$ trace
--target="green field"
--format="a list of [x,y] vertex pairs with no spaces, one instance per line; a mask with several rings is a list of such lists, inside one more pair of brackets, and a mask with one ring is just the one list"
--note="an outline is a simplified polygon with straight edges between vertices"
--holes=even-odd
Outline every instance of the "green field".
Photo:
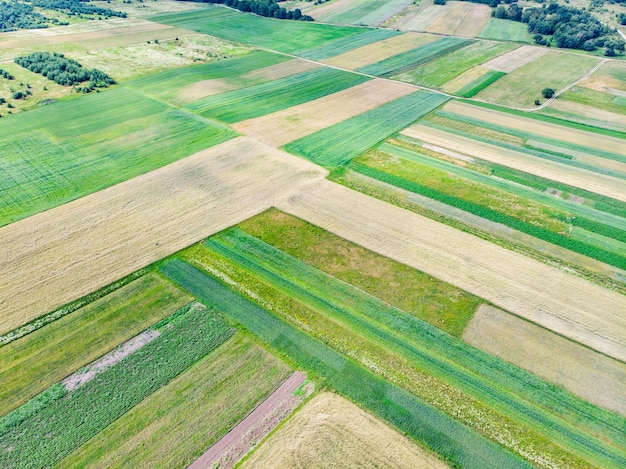
[[493,70],[486,73],[472,82],[456,91],[455,94],[462,97],[469,98],[474,96],[487,87],[492,84],[499,79],[506,75],[506,72],[494,71]]
[[173,260],[161,267],[164,273],[195,295],[206,304],[223,311],[231,319],[241,324],[280,353],[288,356],[298,365],[322,379],[333,389],[397,427],[406,435],[426,446],[457,466],[471,468],[522,468],[531,467],[525,462],[402,389],[385,381],[326,345],[301,331],[229,289],[204,272],[180,260]]
[[325,23],[344,24],[370,25],[376,26],[411,3],[411,0],[355,0],[346,7],[332,11],[320,17],[318,20]]
[[496,43],[484,41],[477,41],[459,50],[453,52],[403,74],[395,76],[392,78],[402,81],[433,88],[438,87],[460,75],[464,72],[493,58],[515,49],[515,46],[508,44]]
[[366,29],[361,34],[346,37],[323,46],[298,52],[297,55],[303,57],[314,60],[320,60],[342,54],[355,49],[402,34],[401,32],[387,29]]
[[250,87],[205,98],[188,105],[189,109],[203,116],[230,123],[261,116],[319,98],[368,81],[370,77],[326,67],[322,67],[310,71]]
[[490,39],[507,41],[531,43],[532,39],[526,24],[509,20],[495,18],[491,18],[489,22],[478,37],[485,39]]
[[163,14],[148,18],[153,21],[188,29],[271,50],[287,53],[292,53],[302,50],[320,47],[336,40],[362,32],[362,28],[352,27],[342,27],[309,22],[289,21],[265,18],[220,7],[214,7],[206,10],[182,13]]
[[589,89],[584,87],[576,87],[558,96],[561,99],[570,101],[619,114],[626,114],[626,98],[622,97],[617,97],[611,94]]
[[90,381],[65,396],[51,402],[36,413],[23,421],[18,421],[9,426],[0,424],[0,466],[8,469],[20,467],[49,467],[67,456],[104,429],[148,396],[169,382],[228,339],[233,332],[221,317],[203,308],[195,308],[183,315],[175,317],[170,323],[159,329],[160,336],[96,376]]
[[384,77],[389,77],[407,72],[419,66],[444,56],[459,49],[466,47],[475,42],[475,41],[467,39],[454,37],[446,37],[417,48],[388,58],[373,64],[358,68],[357,71],[368,74]]
[[3,122],[3,132],[0,140],[0,199],[0,226],[54,207],[165,165],[196,152],[234,137],[235,132],[180,109],[176,109],[123,87],[119,87],[105,92],[65,101],[14,116]]
[[347,162],[390,135],[406,127],[445,102],[448,98],[444,96],[426,91],[419,91],[392,101],[374,109],[292,142],[285,146],[286,150],[295,154],[300,155],[322,166],[331,167],[337,166]]
[[[313,225],[275,209],[271,209],[238,225],[241,229],[291,255],[341,280],[349,283],[459,338],[480,302],[478,298],[417,270],[368,250]],[[406,291],[410,291],[412,295],[406,295]]]
[[0,348],[0,380],[3,384],[0,390],[0,416],[4,415],[52,385],[136,335],[193,299],[154,274],[148,274],[104,297],[36,331]]
[[165,386],[148,397],[54,467],[60,468],[93,467],[156,467],[185,468],[214,444],[276,389],[287,376],[289,371],[284,364],[264,350],[239,334],[229,340]]

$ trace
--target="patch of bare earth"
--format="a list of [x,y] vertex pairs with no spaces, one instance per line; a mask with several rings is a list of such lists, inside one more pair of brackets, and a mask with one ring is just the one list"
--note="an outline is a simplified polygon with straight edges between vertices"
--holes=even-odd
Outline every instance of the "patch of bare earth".
[[441,469],[449,467],[433,455],[422,449],[410,440],[375,417],[343,398],[333,393],[323,393],[316,396],[301,409],[282,427],[259,447],[243,464],[242,468],[278,468],[285,469],[308,468],[372,468]]
[[191,465],[188,469],[199,469],[210,468],[229,469],[273,430],[280,423],[295,410],[302,401],[314,390],[309,386],[297,395],[293,393],[304,383],[305,376],[302,372],[296,371],[270,396],[234,428],[221,439]]
[[278,208],[378,253],[420,270],[485,299],[495,305],[617,359],[626,360],[626,297],[565,272],[448,226],[333,183],[324,180],[277,204]]
[[519,48],[495,58],[481,65],[487,68],[498,71],[509,73],[541,57],[547,53],[549,49],[530,46],[523,46]]
[[529,322],[488,305],[482,304],[463,333],[463,339],[474,346],[519,366],[549,381],[562,386],[577,395],[590,402],[626,416],[626,365]]
[[415,87],[406,84],[384,80],[376,79],[348,89],[312,101],[261,117],[240,122],[234,125],[234,129],[268,144],[278,147],[297,139],[377,107],[385,103],[415,91]]
[[0,334],[7,332],[58,307],[70,302],[227,227],[242,221],[274,205],[304,185],[325,177],[326,171],[302,159],[296,158],[251,139],[240,137],[208,149],[159,169],[48,211],[0,228],[0,269],[2,276],[0,287]]

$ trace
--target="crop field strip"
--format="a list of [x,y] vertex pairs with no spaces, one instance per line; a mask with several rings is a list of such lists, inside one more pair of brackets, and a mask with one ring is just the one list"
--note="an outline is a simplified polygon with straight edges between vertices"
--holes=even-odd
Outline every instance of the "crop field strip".
[[462,48],[468,46],[475,41],[466,39],[453,37],[445,37],[417,48],[388,58],[373,64],[358,68],[357,71],[368,74],[384,77],[389,77],[407,72],[419,66]]
[[[293,53],[303,50],[320,47],[345,37],[362,33],[362,28],[352,27],[343,27],[305,22],[276,20],[238,12],[220,7],[214,7],[198,12],[192,12],[158,15],[147,19],[153,21],[196,31],[230,40],[285,53]],[[279,21],[280,27],[275,27]]]
[[388,467],[412,469],[442,469],[448,467],[445,463],[421,448],[383,422],[342,397],[332,393],[321,393],[310,401],[287,423],[259,447],[255,451],[242,465],[243,469],[249,468],[270,469],[277,467],[284,469],[295,469],[303,466],[310,467],[342,467],[348,469],[356,469],[364,467]]
[[626,129],[626,115],[599,109],[591,105],[587,105],[564,99],[551,102],[550,105],[542,109],[542,114],[576,122],[584,125],[622,132]]
[[375,79],[330,95],[254,119],[239,122],[232,127],[236,130],[265,143],[278,147],[330,126],[371,110],[388,102],[414,92],[414,87],[405,84]]
[[478,36],[479,38],[490,39],[505,41],[523,42],[530,43],[532,39],[525,24],[503,19],[491,18],[485,27]]
[[[277,208],[323,228],[339,236],[380,254],[415,268],[489,301],[495,305],[608,355],[621,360],[626,358],[624,331],[624,320],[620,312],[626,310],[626,297],[539,262],[453,228],[330,182],[322,181],[315,192],[301,191],[295,196],[276,204]],[[346,206],[352,207],[349,212],[344,211]],[[530,297],[527,291],[534,291]]]
[[231,319],[240,324],[280,353],[288,355],[296,364],[324,380],[329,386],[348,398],[357,402],[364,408],[392,424],[405,434],[434,451],[446,460],[470,468],[530,467],[527,463],[508,452],[402,389],[383,380],[321,342],[306,334],[225,286],[206,273],[176,258],[161,267],[162,272],[206,304],[221,311]]
[[67,376],[144,330],[190,301],[190,297],[154,274],[148,274],[54,322],[30,334],[0,348],[0,379],[3,384],[0,394],[0,416],[4,415]]
[[376,108],[294,141],[284,147],[287,151],[304,157],[318,164],[328,167],[338,166],[347,162],[367,149],[413,122],[447,101],[447,97],[427,91],[420,90],[382,105]]
[[208,97],[187,105],[187,108],[205,117],[213,118],[228,123],[232,123],[257,117],[310,101],[360,84],[372,79],[366,76],[325,67],[307,72],[234,91]]
[[455,1],[442,5],[433,5],[431,8],[439,9],[444,8],[444,14],[435,16],[433,21],[424,28],[428,32],[453,36],[474,37],[478,36],[490,20],[492,10],[483,4],[470,3]]
[[409,4],[412,0],[357,0],[346,4],[344,8],[338,8],[320,16],[316,15],[316,19],[324,23],[366,25],[377,26]]
[[626,365],[566,339],[528,322],[488,305],[481,305],[463,335],[463,340],[484,351],[500,357],[570,391],[588,401],[617,413],[622,416],[626,416]]
[[[528,373],[463,343],[428,324],[320,271],[240,231],[233,229],[214,236],[206,241],[206,246],[227,259],[238,264],[264,281],[349,328],[376,340],[382,347],[400,354],[424,370],[460,389],[511,418],[525,423],[582,457],[589,457],[598,464],[619,465],[622,458],[618,449],[623,437],[620,431],[622,420],[603,410],[593,407],[569,394],[551,387]],[[567,424],[569,411],[579,419],[575,425]],[[588,415],[589,421],[580,420],[582,414]],[[611,443],[606,446],[598,437]]]
[[258,405],[288,376],[287,366],[241,334],[237,334],[160,389],[149,396],[60,462],[55,467],[137,467],[186,467],[216,442]]
[[295,158],[250,139],[241,137],[211,148],[149,173],[0,229],[0,240],[4,255],[0,260],[4,283],[0,296],[0,310],[11,312],[3,315],[0,333],[6,333],[58,307],[83,296],[214,233],[264,210],[295,191],[299,186],[323,178],[327,172],[303,159]]
[[97,375],[89,382],[65,396],[54,400],[38,410],[36,414],[3,429],[0,435],[0,464],[6,468],[21,467],[25,468],[51,466],[74,451],[147,397],[179,375],[230,337],[234,333],[221,317],[203,308],[193,310],[172,320],[166,327],[160,329],[161,335],[124,359]]
[[298,56],[317,61],[340,55],[365,46],[394,37],[401,35],[401,32],[385,29],[368,29],[357,35],[349,36],[345,38],[334,41],[327,45],[312,49],[304,50],[297,53]]

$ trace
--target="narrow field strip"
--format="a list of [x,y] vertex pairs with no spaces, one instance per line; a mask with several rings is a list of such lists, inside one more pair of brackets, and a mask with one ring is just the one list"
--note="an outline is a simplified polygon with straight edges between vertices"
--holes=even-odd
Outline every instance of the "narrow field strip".
[[316,19],[322,22],[336,24],[351,24],[376,26],[386,20],[386,19],[404,8],[412,0],[358,0],[348,3],[344,8],[338,8],[320,16],[316,15]]
[[326,167],[338,166],[347,162],[382,140],[405,127],[447,101],[448,97],[430,92],[421,90],[382,105],[372,110],[356,116],[292,142],[284,147],[287,151],[304,157],[316,163]]
[[481,305],[463,335],[463,339],[474,346],[528,370],[549,381],[562,386],[577,395],[588,401],[626,417],[626,365],[521,319],[488,305]]
[[357,402],[366,409],[394,425],[406,434],[453,463],[469,468],[531,467],[527,463],[403,390],[386,382],[327,346],[279,319],[267,311],[229,289],[207,274],[180,260],[173,260],[161,267],[164,273],[192,293],[201,301],[220,310],[281,353],[287,354],[300,366],[317,374],[339,393]]
[[185,371],[165,386],[148,397],[55,466],[61,468],[89,467],[98,468],[141,467],[157,467],[186,468],[208,447],[216,443],[277,388],[289,373],[287,366],[239,333]]
[[0,228],[0,243],[3,247],[0,268],[3,273],[3,283],[0,287],[0,310],[6,312],[0,319],[0,333],[5,333],[57,308],[79,298],[216,232],[266,209],[302,185],[324,177],[326,173],[323,169],[252,140],[242,137],[224,143],[134,179],[13,224]]
[[284,202],[277,204],[278,208],[378,253],[411,266],[485,299],[502,308],[622,361],[626,361],[626,323],[621,312],[626,310],[626,297],[478,238],[405,210],[361,194],[333,183],[322,181],[315,191],[302,192]]
[[488,5],[453,1],[442,6],[440,4],[433,7],[438,9],[443,7],[445,11],[443,15],[437,17],[426,27],[426,31],[439,34],[467,37],[474,37],[478,36],[490,20],[492,10],[486,6]]
[[113,349],[189,302],[191,297],[154,274],[148,274],[110,294],[30,334],[0,348],[0,380],[3,384],[0,390],[0,416],[4,415],[67,376]]
[[241,466],[245,469],[271,469],[278,467],[285,469],[295,469],[303,467],[340,467],[350,469],[356,469],[366,467],[393,467],[399,469],[443,469],[449,466],[418,446],[383,422],[342,397],[332,393],[322,393],[315,397],[298,411],[296,415],[258,448]]
[[278,147],[373,109],[386,103],[411,93],[415,91],[414,87],[400,83],[375,79],[339,92],[290,108],[254,119],[239,122],[232,127],[237,131],[270,145]]
[[483,66],[492,70],[509,73],[535,60],[549,52],[546,48],[531,46],[522,46],[508,53],[482,64]]
[[397,31],[386,29],[368,29],[359,34],[340,39],[322,47],[301,51],[297,53],[298,56],[317,61],[334,57],[365,46],[403,34]]
[[494,71],[490,71],[456,91],[455,94],[462,97],[469,98],[474,96],[487,87],[492,84],[499,79],[506,75],[504,72]]
[[388,58],[379,62],[373,64],[358,68],[357,71],[368,74],[384,77],[388,77],[406,72],[423,64],[429,62],[461,48],[469,45],[474,42],[466,39],[451,37],[446,37],[411,50]]
[[148,396],[162,387],[229,338],[234,333],[221,317],[202,308],[190,312],[170,323],[170,327],[162,329],[159,337],[95,377],[83,386],[64,397],[54,401],[20,424],[4,430],[0,435],[0,464],[6,469],[44,467],[53,465],[88,441]]
[[204,116],[214,118],[227,123],[233,123],[265,115],[319,98],[368,81],[370,77],[325,67],[303,73],[234,91],[208,97],[189,104],[187,108]]
[[557,162],[548,160],[513,150],[482,142],[476,140],[433,128],[422,124],[417,124],[406,129],[402,133],[410,137],[451,150],[514,169],[577,187],[624,202],[626,202],[626,191],[624,191],[624,181],[618,178],[607,176]]

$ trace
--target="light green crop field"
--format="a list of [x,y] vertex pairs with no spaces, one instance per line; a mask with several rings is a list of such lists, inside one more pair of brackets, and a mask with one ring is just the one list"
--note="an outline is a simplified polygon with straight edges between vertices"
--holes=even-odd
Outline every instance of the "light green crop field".
[[3,120],[3,131],[0,137],[0,201],[0,226],[54,207],[152,170],[234,137],[235,132],[191,113],[172,107],[120,86],[108,91],[58,103]]
[[38,330],[0,348],[0,379],[3,384],[0,390],[0,416],[4,415],[81,367],[93,361],[163,318],[190,301],[191,297],[154,274],[148,274],[102,298]]
[[158,467],[185,468],[214,444],[274,391],[287,376],[289,371],[287,366],[242,335],[236,335],[165,386],[151,395],[54,467],[61,468],[92,467]]
[[347,7],[339,8],[319,17],[318,20],[325,23],[344,24],[352,24],[376,26],[401,10],[406,6],[411,3],[411,0],[357,0],[348,4]]
[[626,98],[622,97],[617,97],[611,94],[582,87],[576,87],[559,96],[559,100],[566,100],[619,114],[626,114]]
[[187,106],[191,110],[205,116],[229,123],[234,123],[242,120],[254,118],[319,98],[368,81],[370,77],[331,68],[323,67],[314,70],[238,90],[204,98]]
[[302,51],[297,53],[297,55],[303,57],[314,60],[319,60],[339,55],[361,47],[399,35],[403,32],[386,29],[365,29],[362,33],[337,40],[329,44],[320,47]]
[[478,37],[485,39],[490,39],[507,41],[531,43],[532,39],[526,24],[509,20],[495,18],[491,18],[489,22]]
[[336,40],[362,32],[362,28],[352,27],[342,27],[308,22],[288,21],[266,18],[219,7],[215,7],[199,12],[178,13],[158,15],[148,19],[153,21],[188,29],[259,47],[286,53],[292,53],[302,50],[323,46]]
[[528,108],[532,107],[536,99],[543,101],[541,91],[545,88],[552,88],[558,90],[580,78],[592,69],[598,62],[597,58],[576,54],[551,51],[528,64],[521,66],[476,95],[477,98],[504,105]]
[[484,41],[479,41],[444,56],[401,75],[394,76],[395,79],[433,88],[438,87],[458,76],[473,67],[512,50],[516,47],[510,44],[496,43]]
[[286,150],[309,159],[318,164],[329,167],[337,166],[347,162],[382,140],[405,127],[447,101],[447,97],[426,91],[419,91],[392,101],[374,109],[292,142],[285,146]]

